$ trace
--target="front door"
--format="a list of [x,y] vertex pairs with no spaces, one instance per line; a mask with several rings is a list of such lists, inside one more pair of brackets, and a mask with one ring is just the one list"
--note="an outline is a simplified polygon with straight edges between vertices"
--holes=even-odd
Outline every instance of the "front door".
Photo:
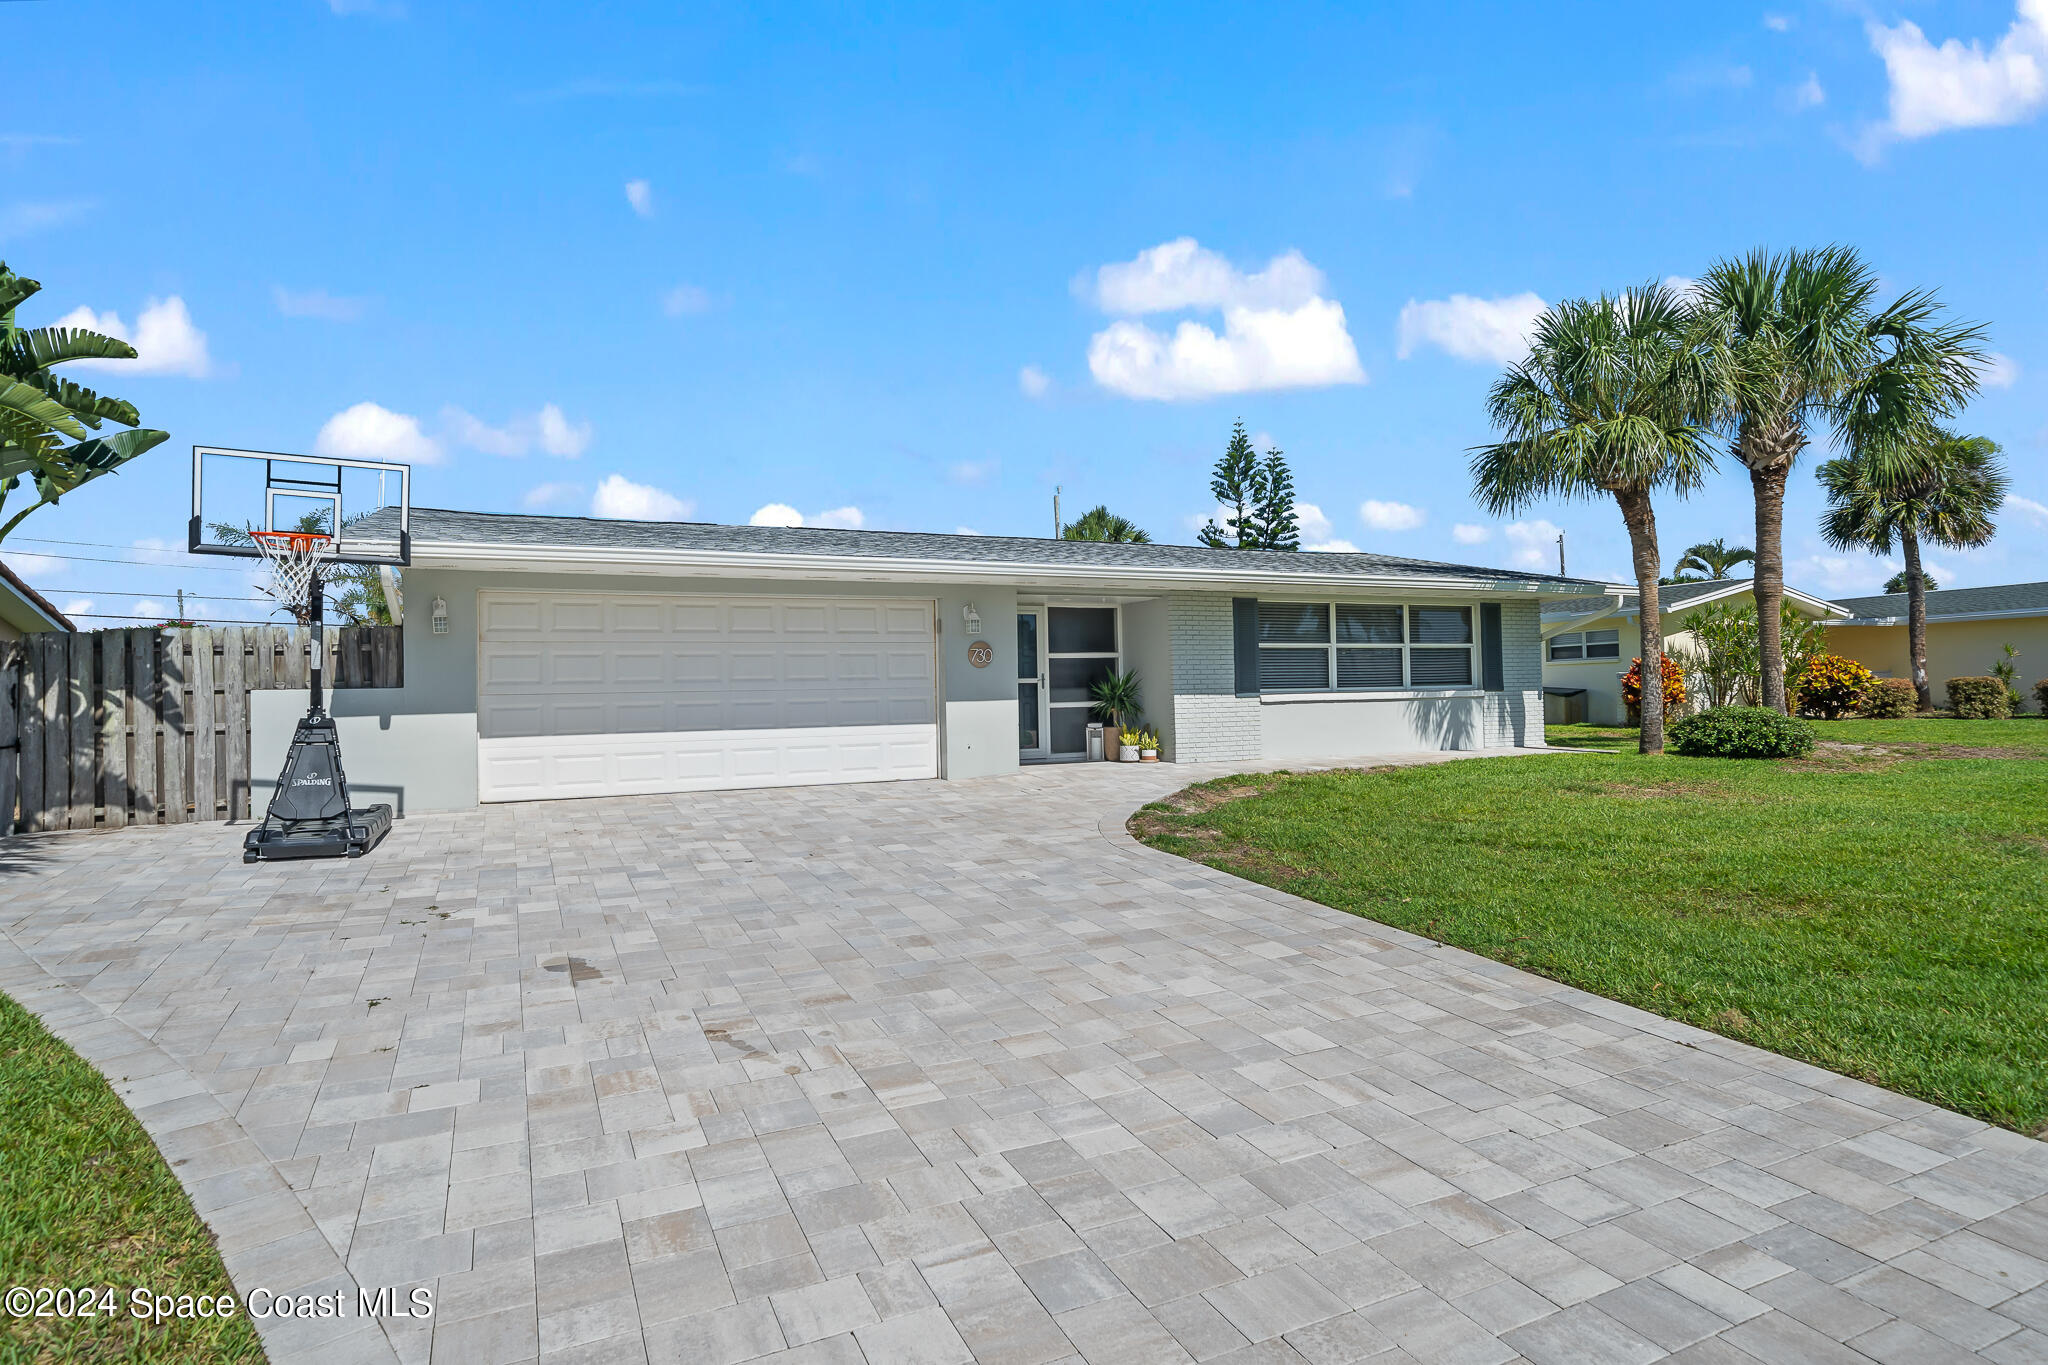
[[1086,731],[1093,711],[1093,688],[1098,681],[1117,671],[1119,665],[1118,612],[1114,607],[1053,606],[1047,609],[1044,645],[1048,718],[1046,737],[1053,758],[1083,757],[1087,752]]
[[1049,758],[1044,643],[1044,608],[1020,610],[1017,615],[1017,655],[1018,725],[1020,758],[1028,760]]

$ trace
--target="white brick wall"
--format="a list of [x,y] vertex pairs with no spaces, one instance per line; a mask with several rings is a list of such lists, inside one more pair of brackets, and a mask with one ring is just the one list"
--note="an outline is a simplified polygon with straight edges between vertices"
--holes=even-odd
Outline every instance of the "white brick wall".
[[1227,594],[1173,594],[1169,600],[1169,628],[1173,665],[1173,722],[1162,757],[1175,762],[1233,761],[1257,758],[1260,745],[1259,700],[1236,697],[1232,600]]

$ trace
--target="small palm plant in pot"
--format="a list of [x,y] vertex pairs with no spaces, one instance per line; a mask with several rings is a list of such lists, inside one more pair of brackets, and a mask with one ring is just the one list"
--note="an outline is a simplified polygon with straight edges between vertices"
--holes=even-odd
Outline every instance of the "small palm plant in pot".
[[1135,670],[1119,673],[1110,673],[1097,680],[1091,689],[1091,713],[1120,732],[1134,727],[1141,710],[1141,691],[1139,677]]

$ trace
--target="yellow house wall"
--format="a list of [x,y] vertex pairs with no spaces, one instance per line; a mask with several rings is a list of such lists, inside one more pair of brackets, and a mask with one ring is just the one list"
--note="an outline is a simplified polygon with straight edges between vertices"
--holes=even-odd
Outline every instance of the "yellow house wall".
[[[2019,652],[2017,685],[2031,712],[2038,709],[2032,690],[2036,680],[2048,677],[2048,616],[1994,620],[1929,622],[1927,666],[1936,706],[1946,705],[1945,682],[1952,677],[1989,675],[1991,666],[2002,658],[2002,645],[2012,643]],[[1906,627],[1903,622],[1889,626],[1846,626],[1830,628],[1828,639],[1831,652],[1859,661],[1881,677],[1911,678]]]

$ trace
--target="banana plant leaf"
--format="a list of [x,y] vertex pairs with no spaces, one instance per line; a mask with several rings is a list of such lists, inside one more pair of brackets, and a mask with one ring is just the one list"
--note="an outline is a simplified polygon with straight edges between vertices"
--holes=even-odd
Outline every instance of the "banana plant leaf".
[[125,426],[134,426],[140,422],[139,412],[132,403],[116,398],[101,395],[74,382],[43,373],[27,380],[40,386],[45,394],[61,404],[89,426],[96,427],[100,420],[110,420]]
[[32,384],[10,379],[0,382],[0,410],[7,410],[76,439],[85,439],[88,431],[67,408]]
[[31,476],[38,492],[38,501],[0,526],[1,539],[36,507],[57,502],[61,496],[118,468],[170,438],[168,431],[137,429],[79,442],[40,454],[17,447],[0,447],[0,504],[17,485],[23,473]]
[[0,262],[0,316],[12,311],[22,302],[41,291],[41,284],[37,281],[15,275],[6,270],[4,262]]
[[19,379],[66,361],[85,359],[135,359],[138,353],[128,342],[86,329],[52,328],[18,329],[0,347],[0,371]]

